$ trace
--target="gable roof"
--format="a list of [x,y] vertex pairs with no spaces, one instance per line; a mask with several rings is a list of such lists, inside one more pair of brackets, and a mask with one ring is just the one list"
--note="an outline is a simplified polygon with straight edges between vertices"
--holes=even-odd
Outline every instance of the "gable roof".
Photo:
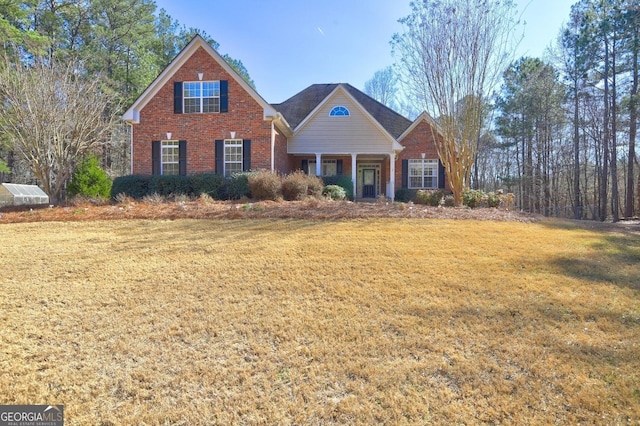
[[406,136],[410,134],[422,121],[426,121],[430,125],[432,129],[439,134],[441,134],[441,130],[440,127],[434,119],[425,111],[417,117],[412,123],[397,139],[399,141],[403,140]]
[[273,107],[262,98],[222,57],[222,56],[199,35],[196,35],[180,52],[136,100],[124,114],[123,119],[128,122],[133,123],[139,123],[139,118],[140,112],[146,105],[159,91],[199,48],[203,48],[254,100],[263,108],[264,114],[264,118],[271,117],[275,117],[277,114]]
[[292,128],[296,128],[330,95],[335,91],[338,86],[342,87],[392,136],[397,139],[412,123],[411,121],[384,105],[349,84],[343,83],[339,84],[313,84],[287,100],[279,104],[271,105],[281,113]]

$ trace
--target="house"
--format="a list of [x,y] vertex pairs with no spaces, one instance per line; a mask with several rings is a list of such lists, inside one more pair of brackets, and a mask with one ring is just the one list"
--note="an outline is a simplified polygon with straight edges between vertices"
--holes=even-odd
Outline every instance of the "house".
[[254,169],[268,169],[284,173],[300,170],[319,176],[346,175],[352,178],[356,198],[373,198],[383,195],[393,198],[397,189],[447,188],[444,169],[439,161],[433,138],[432,121],[425,112],[414,121],[409,120],[348,84],[314,84],[280,104],[270,104],[242,79],[202,37],[196,36],[161,73],[124,114],[123,119],[131,125],[131,174],[179,174],[216,173],[228,176],[236,172]]

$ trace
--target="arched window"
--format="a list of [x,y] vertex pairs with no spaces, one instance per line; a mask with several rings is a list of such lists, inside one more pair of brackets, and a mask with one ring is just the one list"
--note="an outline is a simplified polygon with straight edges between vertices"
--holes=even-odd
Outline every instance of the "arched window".
[[349,111],[346,107],[342,106],[336,106],[331,110],[329,115],[333,117],[340,116],[350,116],[350,112]]

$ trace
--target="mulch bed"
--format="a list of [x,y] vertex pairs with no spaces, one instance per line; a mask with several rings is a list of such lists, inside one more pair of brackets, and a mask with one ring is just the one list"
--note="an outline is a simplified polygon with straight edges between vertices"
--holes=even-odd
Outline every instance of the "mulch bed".
[[453,208],[433,207],[408,203],[378,202],[374,203],[360,202],[315,200],[301,201],[289,201],[231,202],[193,200],[185,201],[150,203],[131,201],[119,204],[98,205],[87,202],[66,206],[58,206],[7,208],[0,210],[0,223],[59,221],[80,221],[142,219],[272,219],[277,218],[292,219],[332,220],[370,218],[412,218],[463,219],[526,222],[535,222],[541,220],[541,216],[495,208]]

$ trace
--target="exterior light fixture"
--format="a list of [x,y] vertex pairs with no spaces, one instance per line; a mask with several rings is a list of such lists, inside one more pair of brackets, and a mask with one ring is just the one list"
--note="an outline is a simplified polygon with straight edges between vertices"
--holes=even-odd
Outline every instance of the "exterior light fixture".
[[167,132],[166,134],[167,140],[171,140],[172,136],[172,133],[171,132]]

